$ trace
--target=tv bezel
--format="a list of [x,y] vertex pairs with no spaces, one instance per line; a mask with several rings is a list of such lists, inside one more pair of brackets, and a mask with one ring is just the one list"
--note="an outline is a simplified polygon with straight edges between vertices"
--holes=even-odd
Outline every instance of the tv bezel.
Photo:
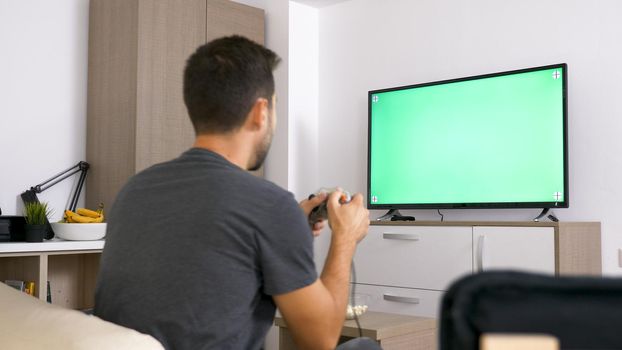
[[[368,91],[368,144],[367,167],[367,209],[455,209],[459,208],[468,209],[493,209],[532,208],[569,208],[569,202],[568,146],[568,130],[567,91],[568,71],[566,62],[548,65],[486,74],[451,79],[373,90]],[[563,169],[564,175],[564,198],[563,202],[494,202],[472,203],[407,203],[385,204],[373,204],[371,200],[371,135],[372,115],[371,102],[373,94],[402,90],[467,81],[524,73],[541,70],[555,69],[554,68],[562,69],[563,101],[563,160],[564,164]]]

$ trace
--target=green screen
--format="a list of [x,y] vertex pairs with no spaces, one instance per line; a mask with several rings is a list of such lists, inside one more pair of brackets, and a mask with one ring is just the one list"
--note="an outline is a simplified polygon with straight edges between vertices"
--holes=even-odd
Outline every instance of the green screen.
[[369,157],[369,204],[375,205],[494,204],[512,206],[522,203],[549,203],[554,206],[565,202],[565,83],[565,64],[532,70],[512,72],[493,76],[469,78],[464,80],[389,90],[371,91],[369,95],[370,114]]

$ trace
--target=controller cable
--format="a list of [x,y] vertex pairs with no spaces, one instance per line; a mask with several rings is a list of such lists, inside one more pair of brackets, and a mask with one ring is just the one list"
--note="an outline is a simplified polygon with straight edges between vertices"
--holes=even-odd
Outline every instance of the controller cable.
[[441,216],[441,220],[439,221],[443,222],[444,220],[444,216],[440,211],[440,209],[437,209],[438,214]]
[[[355,267],[354,263],[354,259],[353,258],[351,265],[351,272],[352,278],[351,289],[351,303],[354,304],[355,295],[356,277]],[[354,305],[349,305],[351,306],[355,321],[358,329],[359,335],[359,337],[363,337],[363,334],[359,319],[357,314],[354,309]]]

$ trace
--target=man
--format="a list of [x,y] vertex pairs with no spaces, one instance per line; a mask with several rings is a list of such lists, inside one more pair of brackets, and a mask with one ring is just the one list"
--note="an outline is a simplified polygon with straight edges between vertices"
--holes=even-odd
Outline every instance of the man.
[[[234,36],[215,40],[199,48],[188,60],[184,75],[184,99],[196,133],[194,146],[178,158],[149,168],[130,179],[120,192],[109,214],[106,246],[103,253],[96,291],[95,314],[104,319],[153,335],[168,349],[259,349],[272,322],[276,303],[300,349],[329,349],[335,347],[345,315],[351,262],[357,242],[365,236],[370,221],[361,194],[354,195],[350,204],[339,203],[339,191],[329,196],[321,195],[298,205],[290,193],[267,181],[256,177],[245,171],[259,168],[268,152],[276,122],[273,71],[280,60],[275,53],[245,38]],[[327,200],[329,223],[332,230],[331,245],[322,274],[318,279],[313,260],[312,233],[307,218],[311,209]],[[315,235],[323,227],[314,225]]]

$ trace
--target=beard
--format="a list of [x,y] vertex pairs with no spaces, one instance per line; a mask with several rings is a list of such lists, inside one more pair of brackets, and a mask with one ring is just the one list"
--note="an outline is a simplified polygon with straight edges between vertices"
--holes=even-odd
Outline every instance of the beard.
[[269,130],[262,141],[255,149],[255,153],[253,158],[248,169],[250,171],[255,171],[259,169],[263,164],[268,153],[269,149],[271,145],[273,134],[272,128],[269,127]]

